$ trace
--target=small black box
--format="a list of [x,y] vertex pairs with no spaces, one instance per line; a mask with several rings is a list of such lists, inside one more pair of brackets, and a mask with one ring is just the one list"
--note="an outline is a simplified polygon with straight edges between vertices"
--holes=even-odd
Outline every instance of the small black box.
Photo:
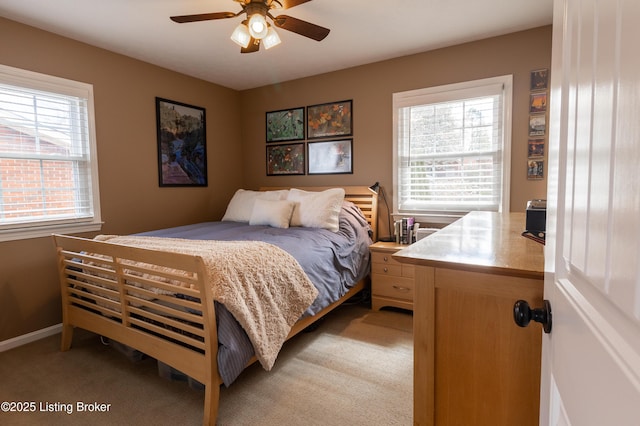
[[546,200],[541,200],[532,200],[527,203],[526,216],[526,231],[534,233],[546,233]]

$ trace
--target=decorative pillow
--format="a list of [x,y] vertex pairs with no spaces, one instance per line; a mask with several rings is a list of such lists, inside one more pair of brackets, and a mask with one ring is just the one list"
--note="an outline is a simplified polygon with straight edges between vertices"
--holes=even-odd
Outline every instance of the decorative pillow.
[[259,198],[273,200],[286,200],[288,194],[288,190],[267,191],[257,191],[238,189],[234,195],[228,205],[225,214],[221,221],[249,222],[254,208],[255,201]]
[[285,200],[271,200],[259,198],[255,200],[254,208],[249,223],[251,225],[266,225],[278,228],[289,228],[290,221],[295,204],[293,201]]
[[311,192],[295,189],[290,189],[287,199],[296,202],[290,223],[291,226],[313,227],[328,229],[336,233],[339,229],[339,216],[345,195],[344,189],[340,188],[334,188],[319,192]]

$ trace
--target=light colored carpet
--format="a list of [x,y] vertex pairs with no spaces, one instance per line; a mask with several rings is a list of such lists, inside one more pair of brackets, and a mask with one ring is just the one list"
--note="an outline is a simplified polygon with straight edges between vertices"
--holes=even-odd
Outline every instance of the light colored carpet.
[[[228,388],[222,387],[218,425],[410,425],[412,421],[412,316],[404,312],[385,311],[375,312],[358,305],[340,307],[323,320],[315,331],[303,333],[285,344],[272,371],[266,373],[257,363],[250,367]],[[0,425],[177,425],[198,425],[202,423],[203,392],[191,389],[185,382],[170,382],[158,376],[155,360],[149,359],[133,363],[112,348],[101,344],[98,337],[88,332],[77,331],[70,352],[59,352],[59,336],[53,336],[0,354],[0,401],[36,402],[36,411],[31,413],[0,413]],[[111,404],[108,412],[77,412],[77,401]],[[72,405],[73,414],[65,413],[66,404]],[[58,411],[40,411],[47,408]]]

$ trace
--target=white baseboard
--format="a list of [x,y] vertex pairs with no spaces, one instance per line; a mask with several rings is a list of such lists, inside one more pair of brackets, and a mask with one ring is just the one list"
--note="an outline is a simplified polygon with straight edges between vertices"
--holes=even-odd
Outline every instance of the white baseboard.
[[20,336],[2,341],[0,343],[0,353],[29,343],[38,340],[61,332],[62,323],[55,325]]

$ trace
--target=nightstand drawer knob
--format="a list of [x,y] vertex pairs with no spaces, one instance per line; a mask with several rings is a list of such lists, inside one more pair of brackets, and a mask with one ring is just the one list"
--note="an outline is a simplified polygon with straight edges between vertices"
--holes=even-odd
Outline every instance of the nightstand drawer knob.
[[396,285],[393,285],[393,288],[399,291],[404,292],[408,292],[412,290],[409,288]]
[[386,267],[384,267],[383,270],[386,274],[388,272],[388,268]]
[[384,256],[383,260],[386,262],[388,262],[389,258],[386,256]]

